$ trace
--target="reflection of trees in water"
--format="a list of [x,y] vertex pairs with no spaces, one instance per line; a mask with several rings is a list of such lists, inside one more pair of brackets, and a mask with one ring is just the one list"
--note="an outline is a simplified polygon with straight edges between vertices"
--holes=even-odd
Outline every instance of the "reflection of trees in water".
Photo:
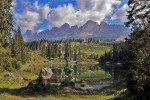
[[104,71],[108,73],[111,75],[111,79],[112,77],[115,81],[116,80],[124,78],[125,74],[126,76],[126,72],[124,72],[124,70],[122,68],[122,64],[106,64],[102,63],[104,64],[99,64],[100,67],[104,70],[106,70]]
[[65,81],[70,80],[71,80],[70,73],[71,75],[71,70],[69,69],[73,69],[74,70],[73,74],[74,80],[75,81],[79,79],[80,79],[81,74],[82,72],[86,72],[88,70],[95,71],[100,69],[98,65],[50,65],[48,66],[52,69],[53,73],[52,78],[50,80],[53,82],[60,82],[64,80],[67,80]]
[[81,71],[81,67],[83,66],[78,65],[74,65],[74,77],[76,82],[76,79],[80,79]]
[[51,82],[60,82],[66,80],[67,81],[72,79],[72,77],[74,77],[75,81],[77,81],[75,80],[81,78],[80,77],[81,70],[81,66],[79,65],[62,65],[64,66],[60,65],[50,65],[49,67],[52,69],[53,73],[51,80],[50,78]]
[[111,65],[102,64],[98,64],[96,65],[54,65],[48,66],[52,69],[53,73],[51,80],[53,82],[60,82],[66,80],[66,81],[70,79],[71,81],[71,78],[69,76],[71,72],[70,73],[70,69],[73,69],[74,70],[73,74],[74,80],[75,81],[78,79],[80,79],[81,73],[88,71],[86,70],[96,71],[100,70],[104,70],[105,72],[110,74],[112,79],[118,80],[118,79],[122,78],[122,74],[123,76],[121,69],[119,65],[117,66],[113,65],[109,64]]
[[53,74],[53,78],[54,80],[52,81],[59,82],[62,80],[62,71],[63,73],[62,69],[58,68],[52,68]]

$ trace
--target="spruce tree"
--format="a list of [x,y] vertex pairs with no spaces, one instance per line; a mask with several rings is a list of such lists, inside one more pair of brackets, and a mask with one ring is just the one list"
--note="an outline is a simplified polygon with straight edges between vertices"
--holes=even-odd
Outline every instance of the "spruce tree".
[[129,70],[127,80],[127,87],[130,92],[134,94],[141,94],[142,96],[142,97],[146,98],[150,92],[149,88],[150,88],[150,67],[150,28],[150,7],[149,0],[129,0],[128,4],[130,8],[130,9],[128,12],[128,22],[125,24],[128,26],[132,26],[133,31],[130,35],[130,39],[127,39],[126,43],[127,42],[129,46],[128,63],[126,63],[127,66]]
[[13,30],[13,20],[11,12],[11,10],[12,4],[11,6],[12,0],[1,0],[0,3],[0,67],[7,69],[9,69],[10,66],[11,68],[11,33]]
[[23,47],[23,37],[22,36],[20,27],[18,25],[18,28],[15,34],[14,33],[14,37],[12,46],[13,50],[12,48],[13,53],[12,51],[13,58],[14,56],[18,61],[22,61],[22,57],[21,57],[23,53],[21,52],[24,52]]

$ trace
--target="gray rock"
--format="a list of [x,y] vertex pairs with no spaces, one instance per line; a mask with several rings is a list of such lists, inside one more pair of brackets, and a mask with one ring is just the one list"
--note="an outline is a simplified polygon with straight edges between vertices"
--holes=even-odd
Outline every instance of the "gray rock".
[[46,78],[49,78],[50,79],[53,73],[51,69],[52,68],[45,67],[47,68],[42,68],[39,73],[39,76],[43,75],[48,77]]
[[7,74],[6,72],[4,76],[6,77],[15,78],[15,75],[13,73],[7,72]]
[[20,79],[18,80],[23,80],[24,78],[20,76],[16,78]]

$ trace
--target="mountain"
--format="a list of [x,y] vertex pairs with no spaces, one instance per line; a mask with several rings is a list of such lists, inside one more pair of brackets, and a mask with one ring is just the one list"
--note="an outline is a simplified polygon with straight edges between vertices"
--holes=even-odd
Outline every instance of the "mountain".
[[89,38],[93,38],[101,40],[106,40],[111,39],[115,40],[121,36],[127,36],[129,34],[130,30],[123,25],[115,25],[111,24],[111,25],[104,22],[101,22],[99,25],[98,23],[91,20],[89,20],[82,26],[78,27],[77,25],[73,26],[71,26],[67,23],[66,23],[59,27],[53,27],[51,30],[47,29],[41,32],[37,33],[33,33],[32,31],[28,30],[23,36],[25,40],[26,41],[30,41],[42,39],[52,40],[67,39],[75,39],[79,38],[84,39]]

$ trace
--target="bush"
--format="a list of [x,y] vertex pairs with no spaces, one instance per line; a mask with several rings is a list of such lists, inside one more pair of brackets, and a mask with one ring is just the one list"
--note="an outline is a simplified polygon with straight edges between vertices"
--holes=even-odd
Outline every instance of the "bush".
[[12,64],[12,68],[17,69],[19,69],[21,65],[21,62],[17,61],[16,59],[12,59],[11,64]]

